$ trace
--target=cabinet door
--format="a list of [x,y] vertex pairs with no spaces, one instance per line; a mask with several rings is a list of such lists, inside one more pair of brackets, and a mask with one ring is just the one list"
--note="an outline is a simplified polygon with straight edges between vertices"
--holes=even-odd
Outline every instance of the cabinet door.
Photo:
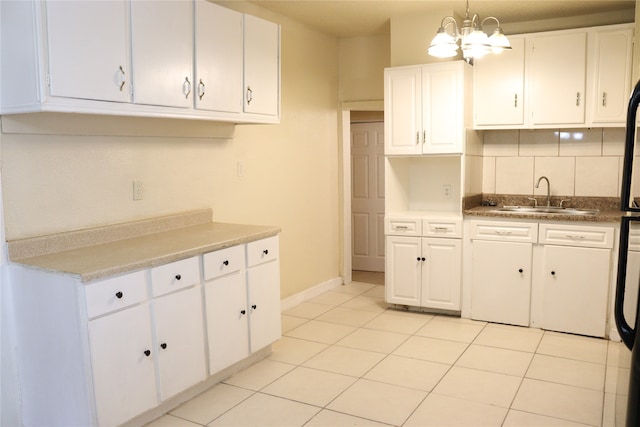
[[448,62],[450,63],[432,64],[423,67],[422,76],[422,118],[423,138],[422,153],[427,154],[442,154],[461,153],[464,134],[463,112],[464,99],[463,70],[461,62]]
[[488,55],[474,60],[474,97],[474,126],[524,125],[524,74],[525,41],[523,37],[510,37],[512,50],[507,50],[497,55]]
[[205,299],[209,353],[209,373],[213,374],[249,356],[249,340],[247,316],[248,315],[245,270],[243,269],[230,274],[205,283]]
[[129,42],[127,1],[123,0],[116,1],[47,1],[46,5],[50,90],[52,96],[122,102],[130,102],[130,88],[131,68],[129,64]]
[[472,245],[472,281],[471,314],[472,319],[519,325],[528,326],[530,318],[531,270],[532,260],[532,243],[521,243],[473,240]]
[[425,307],[449,310],[460,310],[461,272],[461,241],[457,239],[437,238],[423,238],[422,243],[422,255],[425,259],[422,269],[422,287],[421,306]]
[[594,31],[591,43],[594,49],[590,52],[594,57],[592,74],[595,79],[591,93],[590,106],[592,123],[619,123],[621,127],[625,125],[627,105],[630,92],[631,76],[631,50],[633,43],[633,29],[621,29],[623,30]]
[[421,270],[422,266],[421,243],[421,239],[416,237],[387,236],[386,243],[385,294],[387,303],[400,304],[414,306],[420,306],[421,300]]
[[281,338],[280,281],[279,261],[275,259],[253,267],[248,268],[247,272],[250,345],[250,351],[255,352],[267,346]]
[[195,103],[196,108],[205,110],[238,113],[242,113],[243,80],[243,14],[223,7],[205,0],[196,0],[195,5],[195,82],[196,86]]
[[279,25],[250,15],[244,14],[244,112],[272,116],[279,116],[279,49],[280,45],[279,38]]
[[193,91],[195,87],[193,80],[193,29],[192,2],[187,0],[163,1],[159,0],[131,1],[132,54],[134,75],[134,103],[188,108],[193,105]]
[[533,36],[530,40],[529,55],[531,77],[528,95],[531,99],[532,125],[562,124],[582,124],[585,120],[586,41],[587,37],[587,32],[579,32],[556,35]]
[[202,299],[200,286],[196,286],[154,299],[153,308],[156,332],[155,351],[157,355],[161,399],[166,400],[191,386],[205,379],[206,371],[205,363],[204,332],[202,309]]
[[385,69],[384,103],[385,119],[384,123],[385,131],[385,154],[390,155],[415,154],[421,154],[422,150],[421,144],[422,138],[422,103],[421,68],[416,66],[411,68]]
[[602,337],[605,333],[609,281],[610,249],[601,249],[564,246],[544,245],[543,270],[541,274],[541,283],[544,293],[541,313],[542,321],[542,328],[557,331]]
[[137,415],[157,405],[154,364],[155,352],[152,345],[150,316],[148,302],[134,307],[90,321],[89,326],[89,333],[98,426],[112,426],[119,425]]

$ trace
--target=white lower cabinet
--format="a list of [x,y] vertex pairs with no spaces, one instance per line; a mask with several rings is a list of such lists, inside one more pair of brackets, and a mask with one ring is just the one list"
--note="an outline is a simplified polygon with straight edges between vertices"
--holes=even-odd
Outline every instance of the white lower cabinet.
[[97,424],[101,426],[116,426],[157,405],[155,371],[149,306],[147,302],[94,320],[89,322],[89,332],[94,391],[97,414]]
[[429,234],[435,230],[445,235],[450,234],[454,237],[421,237],[397,235],[387,235],[386,240],[385,296],[387,303],[452,311],[460,311],[461,265],[461,256],[462,250],[461,241],[458,237],[460,232],[460,222],[456,220],[440,220],[437,227],[432,226],[433,221],[425,219],[416,227],[406,227],[402,224],[399,229],[397,224],[412,223],[416,221],[389,217],[385,219],[387,232],[398,229],[398,233],[404,233],[409,229],[416,234]]
[[213,374],[245,358],[251,353],[259,350],[278,340],[281,335],[280,311],[279,262],[278,236],[210,253],[204,255],[205,294],[209,356],[209,371]]
[[11,265],[12,301],[19,342],[15,349],[22,373],[20,391],[23,402],[23,425],[99,426],[103,427],[142,422],[146,412],[163,405],[167,411],[179,401],[181,393],[208,380],[214,381],[209,376],[271,344],[280,338],[280,299],[278,235],[147,269],[85,283],[71,275],[55,273],[18,265]]
[[471,221],[469,226],[471,247],[471,267],[470,271],[471,291],[471,319],[542,328],[549,330],[601,337],[606,336],[607,314],[614,229],[607,226],[558,223],[533,223],[498,221]]
[[155,328],[154,341],[154,350],[157,355],[158,367],[158,378],[160,394],[160,400],[166,400],[191,386],[204,380],[206,376],[206,365],[201,286],[197,285],[185,290],[157,298],[153,302],[153,315]]
[[533,244],[518,242],[473,240],[472,247],[473,266],[472,273],[472,300],[471,317],[474,319],[525,326],[529,326],[530,314],[530,307],[532,251]]

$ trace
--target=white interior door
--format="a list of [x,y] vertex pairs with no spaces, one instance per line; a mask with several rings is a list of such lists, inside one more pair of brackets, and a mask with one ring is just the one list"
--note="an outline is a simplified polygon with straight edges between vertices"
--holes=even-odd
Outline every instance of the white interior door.
[[355,123],[351,125],[351,152],[352,216],[352,267],[355,270],[384,272],[384,252],[385,248],[384,233],[384,125],[382,121],[371,123]]

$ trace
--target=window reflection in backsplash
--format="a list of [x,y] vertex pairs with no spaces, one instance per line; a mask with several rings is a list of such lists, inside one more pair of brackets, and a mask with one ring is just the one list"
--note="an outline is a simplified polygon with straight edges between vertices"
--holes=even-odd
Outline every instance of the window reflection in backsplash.
[[624,153],[625,128],[593,128],[595,129],[539,130],[511,130],[485,131],[483,137],[483,193],[512,194],[546,194],[546,188],[534,188],[536,180],[542,175],[547,176],[551,184],[551,195],[563,196],[618,197],[621,179],[622,161]]

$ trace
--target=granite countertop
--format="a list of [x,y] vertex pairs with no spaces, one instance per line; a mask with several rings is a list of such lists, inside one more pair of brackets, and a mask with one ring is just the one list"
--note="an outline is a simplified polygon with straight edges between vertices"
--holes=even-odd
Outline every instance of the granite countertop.
[[[11,245],[9,241],[9,253],[12,262],[37,269],[72,275],[85,282],[169,263],[205,253],[277,235],[281,231],[280,227],[272,226],[247,225],[210,222],[199,223],[173,228],[169,227],[151,232],[143,232],[133,237],[108,241],[98,241],[94,244],[83,244],[76,247],[64,247],[49,251],[42,251],[35,248],[35,256],[28,256],[29,251],[23,247],[12,256]],[[51,236],[51,238],[65,238],[69,236]],[[56,246],[48,242],[46,246]],[[108,235],[109,227],[106,227]]]
[[464,216],[491,217],[495,217],[511,219],[541,220],[556,221],[583,222],[606,222],[619,223],[621,218],[622,212],[613,210],[601,211],[594,215],[572,215],[548,213],[529,213],[497,211],[501,206],[478,206],[464,211]]
[[[619,223],[623,214],[620,210],[620,198],[590,197],[551,197],[551,206],[559,206],[561,200],[565,200],[563,206],[581,209],[595,209],[599,211],[594,215],[573,215],[546,213],[502,212],[497,209],[503,206],[532,206],[531,196],[517,195],[483,194],[465,198],[464,211],[464,216],[495,217],[509,219],[541,220],[554,221],[581,222],[600,222]],[[536,197],[539,206],[545,205],[546,197]],[[483,206],[489,202],[496,205],[492,206]]]

